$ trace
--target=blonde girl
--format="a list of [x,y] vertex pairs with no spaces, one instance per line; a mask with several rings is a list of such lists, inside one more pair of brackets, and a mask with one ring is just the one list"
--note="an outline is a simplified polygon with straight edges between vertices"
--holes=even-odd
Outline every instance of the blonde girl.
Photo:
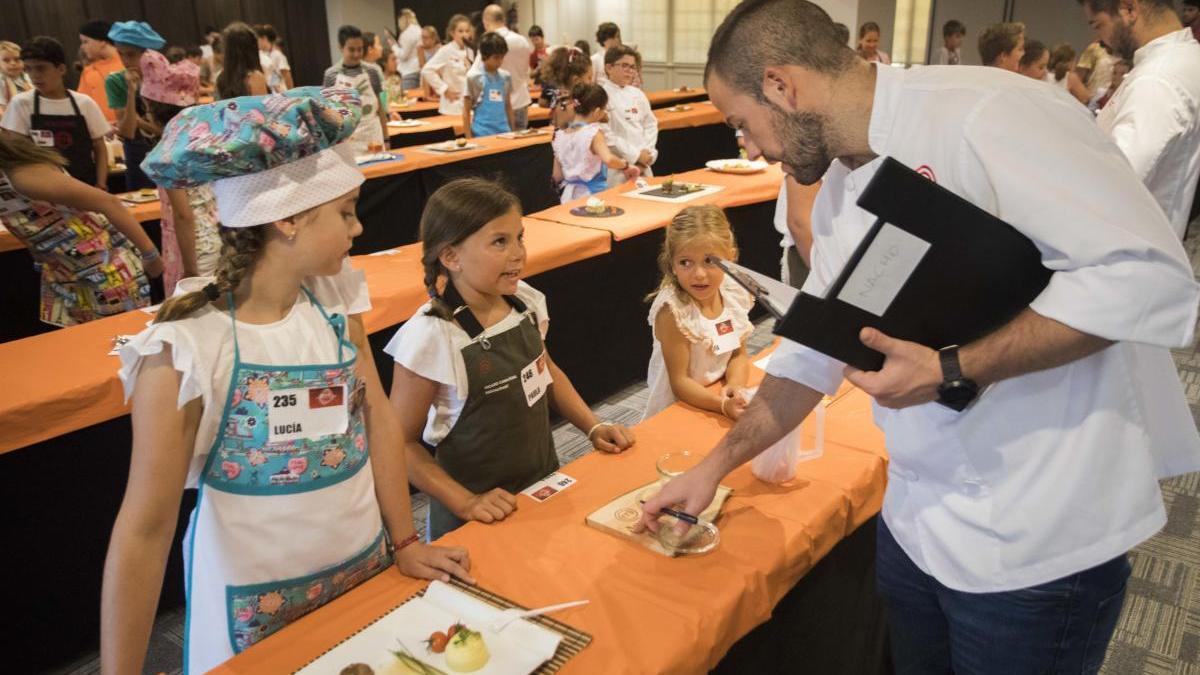
[[[648,319],[652,329],[654,344],[647,375],[649,394],[643,420],[657,413],[677,400],[734,419],[739,417],[748,402],[741,392],[747,381],[749,361],[744,342],[754,328],[748,317],[754,298],[711,261],[712,256],[733,261],[737,256],[736,243],[728,221],[722,211],[713,205],[687,207],[678,213],[667,228],[664,243],[658,259],[662,280],[657,291],[647,298],[652,303]],[[720,391],[711,390],[712,385],[724,381]]]

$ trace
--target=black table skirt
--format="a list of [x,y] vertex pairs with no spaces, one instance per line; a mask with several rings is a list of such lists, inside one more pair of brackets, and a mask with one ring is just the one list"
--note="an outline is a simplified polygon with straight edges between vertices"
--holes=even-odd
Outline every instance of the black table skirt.
[[389,148],[396,149],[415,147],[452,140],[456,137],[453,128],[443,128],[396,135],[389,138]]
[[712,159],[737,158],[739,149],[733,129],[723,124],[700,126],[660,131],[657,146],[659,153],[659,159],[652,168],[655,176],[663,176],[692,170],[704,167],[706,162]]

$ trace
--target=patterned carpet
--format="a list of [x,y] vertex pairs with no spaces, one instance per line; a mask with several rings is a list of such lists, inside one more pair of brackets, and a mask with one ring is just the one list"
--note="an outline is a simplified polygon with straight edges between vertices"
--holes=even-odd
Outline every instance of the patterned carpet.
[[[1169,520],[1162,532],[1130,553],[1132,572],[1124,608],[1102,671],[1103,675],[1200,675],[1200,472],[1162,482],[1162,490]],[[181,674],[184,611],[180,610],[161,615],[155,624],[144,672]],[[596,414],[602,419],[633,425],[640,419],[646,400],[646,384],[637,382],[595,406]],[[1195,419],[1200,423],[1200,339],[1187,348],[1174,351],[1174,357]],[[561,463],[566,464],[592,450],[583,434],[564,422],[552,430]],[[92,675],[99,672],[98,654],[93,653],[66,667],[55,671],[56,675]],[[758,325],[749,345],[753,353],[773,342],[770,321]],[[424,537],[427,501],[423,494],[413,497],[414,522]],[[1193,266],[1200,278],[1200,236],[1194,236],[1186,242]]]
[[[1106,675],[1200,675],[1200,472],[1164,481],[1161,487],[1168,514],[1168,523],[1159,534],[1130,553],[1132,573],[1122,614],[1102,671]],[[1173,355],[1194,417],[1200,425],[1200,345],[1195,342],[1190,347],[1173,351]],[[1198,277],[1200,273],[1200,236],[1193,235],[1185,243]],[[1192,231],[1197,231],[1198,221],[1193,223]]]

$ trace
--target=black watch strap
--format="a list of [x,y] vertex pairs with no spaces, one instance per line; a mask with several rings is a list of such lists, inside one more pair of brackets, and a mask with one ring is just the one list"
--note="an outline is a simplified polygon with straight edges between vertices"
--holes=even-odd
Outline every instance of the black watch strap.
[[962,379],[962,375],[961,368],[958,356],[959,345],[952,345],[939,350],[939,357],[944,383],[951,383]]

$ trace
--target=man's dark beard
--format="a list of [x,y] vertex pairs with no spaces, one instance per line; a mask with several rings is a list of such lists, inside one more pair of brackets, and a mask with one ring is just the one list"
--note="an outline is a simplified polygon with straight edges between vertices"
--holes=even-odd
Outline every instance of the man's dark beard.
[[803,185],[813,185],[821,179],[832,161],[827,144],[827,117],[812,113],[788,113],[771,105],[772,127],[782,147],[781,155],[778,159],[788,166],[794,174],[794,178]]
[[1132,65],[1137,46],[1132,35],[1132,31],[1128,25],[1123,22],[1114,21],[1114,27],[1111,39],[1112,44],[1106,45],[1112,53],[1119,57],[1124,59]]

